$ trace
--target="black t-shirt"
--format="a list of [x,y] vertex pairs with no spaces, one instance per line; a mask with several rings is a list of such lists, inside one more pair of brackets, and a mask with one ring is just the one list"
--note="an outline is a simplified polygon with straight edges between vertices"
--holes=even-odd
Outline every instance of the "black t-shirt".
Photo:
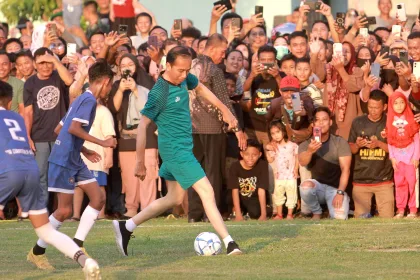
[[268,190],[268,165],[267,161],[260,159],[253,169],[249,170],[244,169],[240,163],[240,161],[233,163],[229,171],[228,180],[228,189],[239,189],[240,199],[252,199],[258,197],[258,188]]
[[54,130],[66,113],[69,105],[69,88],[61,79],[57,71],[53,71],[52,75],[46,80],[40,80],[36,74],[30,77],[24,84],[24,106],[26,107],[32,105],[33,107],[33,121],[31,133],[31,137],[34,142],[46,142],[55,141],[57,136],[54,132]]
[[[321,148],[314,154],[313,154],[310,162],[307,166],[310,171],[311,171],[313,180],[316,180],[322,184],[325,184],[338,189],[341,175],[341,170],[339,162],[339,158],[352,155],[349,144],[346,140],[339,136],[331,135],[330,133],[329,139],[325,142],[323,142]],[[299,154],[307,150],[311,139],[299,144]]]
[[270,104],[271,100],[280,96],[279,90],[277,82],[274,77],[270,76],[269,80],[265,80],[261,75],[258,75],[252,83],[251,90],[252,97],[251,98],[251,109],[248,115],[248,118],[245,119],[245,127],[258,131],[267,131],[267,122],[265,116],[267,113],[267,108]]
[[[355,156],[355,164],[353,178],[353,182],[359,184],[376,184],[389,181],[392,181],[393,175],[393,170],[391,162],[389,159],[389,155],[382,148],[371,149],[365,148],[361,148]],[[376,137],[380,141],[387,143],[386,139],[381,136],[381,131],[386,128],[386,118],[385,114],[379,122],[372,122],[366,115],[355,118],[352,124],[349,139],[349,143],[356,143],[357,136],[365,135],[372,139],[372,137]]]

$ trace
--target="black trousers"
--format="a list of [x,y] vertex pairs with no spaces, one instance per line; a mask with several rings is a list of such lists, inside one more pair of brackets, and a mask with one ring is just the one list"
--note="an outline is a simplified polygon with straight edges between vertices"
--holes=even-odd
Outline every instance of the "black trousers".
[[119,167],[118,149],[113,149],[113,165],[111,169],[110,167],[108,178],[108,183],[106,187],[105,186],[107,196],[106,199],[106,211],[109,213],[118,213],[123,214],[125,213],[124,198],[124,194],[122,194],[122,186],[121,171]]
[[[204,170],[214,190],[216,203],[220,210],[220,201],[226,201],[221,199],[222,186],[223,182],[223,176],[225,171],[226,139],[226,135],[222,133],[220,134],[193,134],[194,147],[193,152],[196,158]],[[204,211],[201,200],[197,193],[193,188],[188,188],[189,209],[188,218],[198,220],[202,219],[204,216]]]

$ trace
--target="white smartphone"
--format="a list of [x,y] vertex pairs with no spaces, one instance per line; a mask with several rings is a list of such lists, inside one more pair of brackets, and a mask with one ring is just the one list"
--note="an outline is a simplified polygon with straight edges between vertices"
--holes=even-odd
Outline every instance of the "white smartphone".
[[71,56],[76,54],[76,44],[74,43],[67,43],[67,56]]
[[392,34],[394,34],[399,37],[401,37],[401,26],[399,25],[393,25],[392,28]]
[[413,74],[415,75],[416,79],[420,79],[420,62],[414,62],[413,67]]
[[367,38],[369,36],[368,32],[368,28],[360,28],[359,30],[359,34],[365,38]]
[[302,111],[302,107],[301,103],[300,94],[299,92],[294,92],[296,93],[292,93],[292,101],[293,111],[295,112]]
[[406,12],[405,5],[404,3],[401,3],[397,4],[397,10],[396,15],[397,13],[398,20],[403,22],[407,21],[407,17]]
[[338,56],[342,56],[343,54],[343,47],[341,43],[334,43],[333,46],[333,55],[337,57]]

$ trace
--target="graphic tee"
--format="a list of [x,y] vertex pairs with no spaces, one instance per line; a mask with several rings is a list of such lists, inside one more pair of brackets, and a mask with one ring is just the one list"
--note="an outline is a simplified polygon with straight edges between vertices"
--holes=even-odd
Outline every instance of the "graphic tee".
[[31,133],[31,137],[34,142],[48,142],[55,141],[56,137],[54,130],[66,113],[69,103],[69,88],[61,79],[57,71],[53,71],[52,75],[48,79],[44,80],[39,79],[37,75],[32,76],[24,83],[24,106],[27,107],[31,105],[33,106],[33,121]]
[[270,101],[275,98],[280,97],[278,85],[274,77],[270,76],[269,80],[265,80],[260,74],[254,80],[251,87],[251,95],[252,93],[251,102],[251,109],[249,113],[249,117],[246,123],[246,127],[258,131],[267,131],[267,123],[265,117],[267,113],[267,108],[270,104]]
[[253,199],[258,197],[257,188],[268,190],[268,165],[267,161],[260,159],[255,166],[251,170],[247,170],[243,168],[239,161],[232,164],[232,165],[229,171],[228,184],[228,189],[239,189],[240,199]]
[[[393,180],[393,170],[391,161],[389,159],[389,154],[379,147],[374,149],[365,148],[361,148],[355,156],[355,164],[353,178],[354,184],[379,184],[383,182],[388,182]],[[382,142],[387,143],[386,139],[381,136],[381,132],[386,128],[386,118],[385,114],[379,122],[373,122],[365,115],[356,118],[353,122],[350,132],[349,143],[356,143],[357,137],[364,135],[371,139],[375,138]]]

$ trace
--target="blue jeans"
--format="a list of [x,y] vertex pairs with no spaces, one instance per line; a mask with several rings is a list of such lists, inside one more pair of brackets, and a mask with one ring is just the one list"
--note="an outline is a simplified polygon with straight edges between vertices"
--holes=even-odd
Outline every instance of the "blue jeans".
[[[331,219],[339,219],[344,220],[348,218],[349,206],[349,196],[345,193],[343,201],[341,208],[335,208],[332,204],[334,198],[337,194],[337,189],[328,185],[319,183],[318,181],[311,179],[302,182],[300,187],[300,191],[301,197],[304,201],[313,214],[322,214],[321,204],[327,204],[329,213]],[[312,182],[314,185],[313,189],[312,187],[303,186],[305,182]]]
[[36,148],[35,157],[40,173],[40,182],[42,193],[42,197],[47,204],[48,202],[48,167],[49,165],[48,160],[54,144],[54,142],[36,142],[38,143],[34,143]]

